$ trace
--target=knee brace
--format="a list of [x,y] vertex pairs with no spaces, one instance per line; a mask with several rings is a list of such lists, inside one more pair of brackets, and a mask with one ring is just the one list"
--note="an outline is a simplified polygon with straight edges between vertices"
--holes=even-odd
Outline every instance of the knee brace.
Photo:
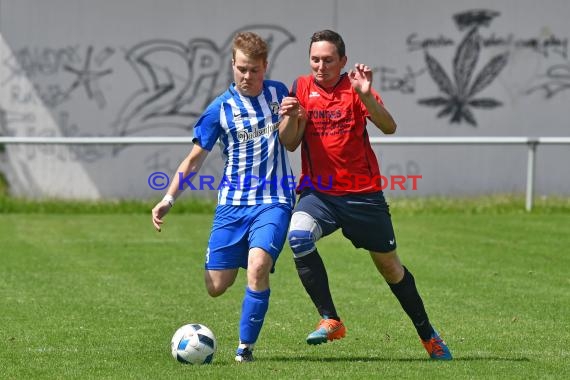
[[300,211],[293,214],[290,224],[288,239],[289,243],[295,258],[302,257],[314,251],[316,247],[315,243],[322,235],[322,229],[312,216],[304,212]]

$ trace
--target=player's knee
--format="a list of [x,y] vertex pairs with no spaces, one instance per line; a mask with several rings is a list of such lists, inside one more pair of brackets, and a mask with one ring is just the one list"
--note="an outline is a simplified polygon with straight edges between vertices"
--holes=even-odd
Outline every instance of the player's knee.
[[234,281],[233,280],[229,281],[224,281],[216,280],[207,277],[205,282],[206,288],[208,295],[212,297],[216,297],[220,296],[225,293],[228,288],[232,285]]
[[273,266],[273,261],[270,255],[266,252],[261,252],[256,255],[250,252],[247,270],[247,274],[248,286],[253,289],[257,289],[261,287],[269,287],[269,278],[270,272]]
[[213,297],[217,297],[223,294],[224,294],[228,287],[226,286],[220,286],[212,284],[206,284],[207,291],[209,296]]
[[316,247],[315,243],[322,235],[321,229],[315,219],[305,212],[295,212],[291,220],[288,236],[289,244],[295,257],[302,257],[314,251]]
[[290,230],[288,236],[289,243],[295,257],[301,257],[315,250],[315,242],[314,235],[311,231],[297,230]]
[[372,257],[378,270],[380,273],[388,283],[397,283],[403,278],[405,269],[395,251],[387,253],[372,253]]

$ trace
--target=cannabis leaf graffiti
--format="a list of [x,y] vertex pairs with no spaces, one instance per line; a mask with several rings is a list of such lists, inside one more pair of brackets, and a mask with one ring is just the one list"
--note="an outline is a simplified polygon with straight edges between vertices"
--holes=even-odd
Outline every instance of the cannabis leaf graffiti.
[[444,107],[437,115],[439,118],[451,115],[450,123],[460,123],[464,120],[473,126],[477,125],[474,115],[471,108],[489,109],[501,106],[503,102],[490,98],[475,98],[475,95],[488,86],[498,75],[505,66],[508,60],[508,52],[496,55],[483,67],[472,82],[471,81],[480,53],[481,45],[477,27],[473,27],[460,44],[453,59],[454,83],[437,60],[426,50],[425,59],[429,73],[443,95],[419,100],[419,104],[431,107]]

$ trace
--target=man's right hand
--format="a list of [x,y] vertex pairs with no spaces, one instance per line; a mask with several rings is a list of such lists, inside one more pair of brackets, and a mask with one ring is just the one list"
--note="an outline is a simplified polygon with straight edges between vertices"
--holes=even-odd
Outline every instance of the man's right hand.
[[156,204],[156,205],[152,210],[152,222],[156,230],[159,232],[161,231],[161,226],[164,222],[163,217],[167,214],[171,207],[171,205],[167,200],[163,200]]

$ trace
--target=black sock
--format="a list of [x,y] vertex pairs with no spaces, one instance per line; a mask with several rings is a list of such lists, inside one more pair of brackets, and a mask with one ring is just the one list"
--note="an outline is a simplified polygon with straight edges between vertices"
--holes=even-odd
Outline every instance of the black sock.
[[298,274],[305,289],[312,300],[321,316],[325,316],[331,319],[340,320],[336,311],[329,288],[327,272],[323,262],[317,250],[316,249],[308,255],[294,259]]
[[428,340],[433,332],[433,328],[430,323],[421,298],[419,294],[412,274],[404,266],[404,271],[405,271],[403,279],[398,284],[388,284],[394,294],[400,303],[402,307],[413,323],[421,339]]

